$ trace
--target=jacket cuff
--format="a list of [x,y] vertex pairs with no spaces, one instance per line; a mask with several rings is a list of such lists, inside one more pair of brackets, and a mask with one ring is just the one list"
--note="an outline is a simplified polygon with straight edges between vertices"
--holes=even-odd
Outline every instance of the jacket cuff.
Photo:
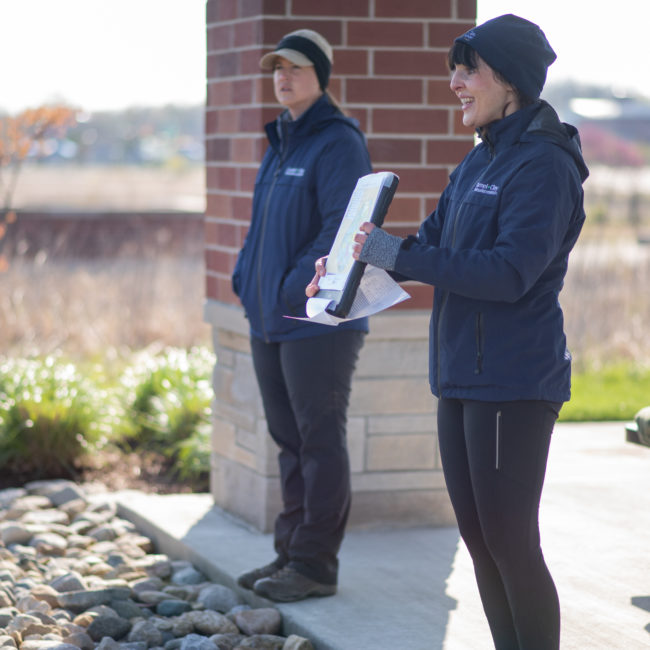
[[396,261],[403,239],[390,234],[378,227],[375,227],[368,236],[359,256],[359,261],[365,262],[377,267],[390,271],[394,270]]

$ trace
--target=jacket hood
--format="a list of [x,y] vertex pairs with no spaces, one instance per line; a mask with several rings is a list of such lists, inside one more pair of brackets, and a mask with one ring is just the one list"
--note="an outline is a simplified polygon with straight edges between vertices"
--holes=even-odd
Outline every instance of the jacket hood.
[[574,126],[560,121],[556,112],[550,104],[543,100],[539,100],[539,109],[535,114],[521,138],[521,141],[528,141],[539,138],[552,142],[565,150],[572,156],[579,171],[582,182],[588,177],[589,172],[582,154],[580,138],[578,131]]
[[355,130],[365,139],[357,120],[346,116],[332,103],[325,92],[315,103],[296,120],[290,119],[288,110],[283,111],[274,121],[267,124],[265,128],[270,144],[276,149],[280,148],[281,132],[293,137],[303,137],[319,132],[333,122],[340,122]]

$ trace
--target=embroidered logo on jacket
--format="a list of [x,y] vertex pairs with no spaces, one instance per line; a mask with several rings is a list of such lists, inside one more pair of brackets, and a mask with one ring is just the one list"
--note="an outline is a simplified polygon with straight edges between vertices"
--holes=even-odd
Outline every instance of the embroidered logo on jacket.
[[292,176],[300,177],[304,176],[305,172],[305,169],[303,168],[290,167],[285,170],[285,175]]
[[473,190],[475,192],[495,196],[498,194],[499,186],[492,184],[488,184],[477,182]]

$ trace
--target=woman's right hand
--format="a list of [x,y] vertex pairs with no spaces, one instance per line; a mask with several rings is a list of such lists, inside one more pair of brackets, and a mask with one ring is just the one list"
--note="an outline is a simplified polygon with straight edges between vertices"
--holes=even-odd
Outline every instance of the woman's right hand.
[[327,255],[318,259],[315,263],[315,269],[316,273],[310,282],[305,289],[306,297],[313,297],[318,293],[319,289],[318,283],[320,278],[326,276],[326,265]]

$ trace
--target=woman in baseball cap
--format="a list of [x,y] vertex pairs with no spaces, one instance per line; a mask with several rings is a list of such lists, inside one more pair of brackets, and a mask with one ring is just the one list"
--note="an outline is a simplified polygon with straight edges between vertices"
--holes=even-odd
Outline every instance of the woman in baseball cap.
[[304,287],[311,277],[316,258],[328,254],[358,178],[372,172],[365,139],[356,122],[345,116],[327,91],[333,60],[332,48],[322,34],[303,28],[286,35],[259,63],[263,69],[273,71],[274,94],[284,111],[265,128],[269,145],[255,181],[251,225],[233,273],[233,288],[243,304],[249,323],[253,362],[266,415],[268,432],[279,447],[279,466],[283,507],[274,524],[275,559],[238,577],[238,584],[274,601],[291,601],[337,593],[338,555],[350,509],[350,472],[346,439],[346,417],[353,370],[368,327],[367,319],[348,321],[335,328],[284,317],[306,315]]

